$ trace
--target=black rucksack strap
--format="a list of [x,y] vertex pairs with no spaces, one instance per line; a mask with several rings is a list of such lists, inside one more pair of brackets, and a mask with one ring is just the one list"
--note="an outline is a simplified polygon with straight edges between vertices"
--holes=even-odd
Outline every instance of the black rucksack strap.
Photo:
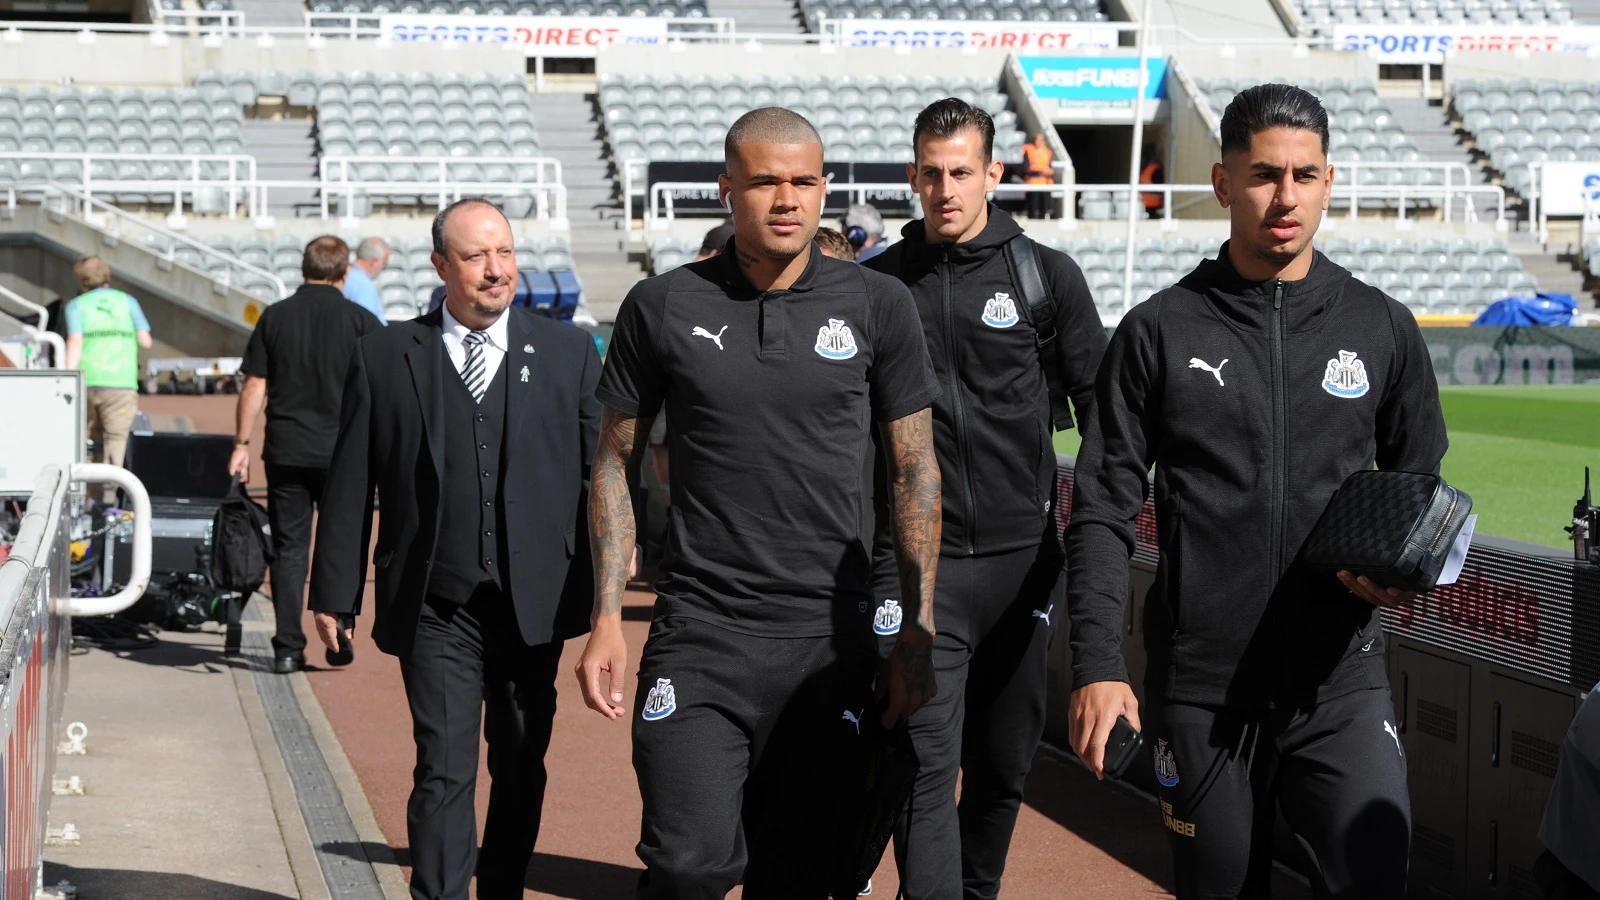
[[1025,235],[1018,235],[1004,244],[1004,251],[1013,282],[1018,291],[1023,313],[1036,333],[1036,343],[1048,391],[1053,426],[1058,432],[1071,429],[1073,424],[1066,387],[1062,382],[1057,356],[1059,352],[1056,327],[1057,309],[1056,299],[1046,286],[1036,245]]

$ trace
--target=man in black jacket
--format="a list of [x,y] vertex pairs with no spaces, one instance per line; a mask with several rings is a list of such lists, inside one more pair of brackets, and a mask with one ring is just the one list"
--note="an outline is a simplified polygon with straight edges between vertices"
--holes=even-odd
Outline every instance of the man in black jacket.
[[1098,377],[1095,417],[1084,422],[1067,543],[1074,688],[1070,718],[1073,747],[1092,769],[1101,773],[1107,735],[1119,714],[1140,724],[1119,648],[1134,530],[1153,464],[1160,566],[1144,607],[1148,730],[1181,900],[1267,896],[1274,819],[1279,806],[1318,864],[1319,896],[1398,900],[1405,895],[1410,819],[1406,774],[1384,667],[1383,639],[1374,607],[1408,602],[1409,596],[1342,573],[1335,581],[1297,563],[1300,547],[1344,478],[1365,468],[1436,472],[1448,444],[1432,366],[1419,329],[1408,309],[1352,276],[1311,247],[1334,177],[1327,160],[1328,116],[1314,97],[1292,86],[1263,84],[1240,93],[1223,114],[1220,163],[1212,168],[1216,195],[1231,217],[1231,236],[1217,257],[1128,313],[1112,338]]
[[[370,334],[358,344],[344,388],[339,432],[318,522],[310,604],[323,642],[337,648],[337,615],[361,612],[375,487],[383,500],[375,558],[373,635],[380,650],[398,657],[414,725],[417,759],[407,818],[415,900],[465,900],[474,873],[480,900],[521,897],[538,829],[546,780],[544,764],[555,708],[554,678],[564,639],[584,632],[592,580],[581,522],[584,479],[596,445],[599,409],[594,393],[601,362],[587,333],[510,306],[517,280],[511,226],[498,208],[478,198],[447,206],[433,222],[434,265],[449,290],[442,310]],[[481,854],[476,837],[474,801],[481,723],[492,781]]]
[[[933,365],[944,390],[934,404],[935,446],[943,479],[943,537],[934,611],[941,625],[933,647],[940,692],[910,723],[921,766],[909,817],[896,836],[897,860],[909,900],[996,897],[1028,770],[1044,727],[1048,648],[1062,602],[1063,562],[1051,515],[1056,467],[1050,432],[1073,424],[1062,397],[1053,415],[1049,384],[1053,379],[1070,397],[1081,419],[1092,415],[1094,374],[1107,340],[1082,273],[1067,255],[1033,245],[1038,261],[1017,260],[1037,269],[1052,301],[1036,314],[1050,318],[1036,329],[1006,245],[1030,241],[1011,217],[985,200],[1004,171],[992,154],[993,122],[986,112],[952,97],[932,104],[918,115],[914,131],[915,160],[907,174],[923,205],[924,218],[906,225],[903,240],[863,265],[905,281],[917,304]],[[874,629],[887,651],[903,616],[887,522],[880,517],[876,555]],[[1040,354],[1040,333],[1055,334],[1054,350]],[[959,810],[954,796],[958,770],[963,772]]]

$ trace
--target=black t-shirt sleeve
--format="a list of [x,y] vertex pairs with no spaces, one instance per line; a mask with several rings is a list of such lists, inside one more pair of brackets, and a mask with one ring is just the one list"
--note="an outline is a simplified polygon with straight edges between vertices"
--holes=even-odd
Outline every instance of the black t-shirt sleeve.
[[264,377],[269,377],[270,373],[269,355],[266,343],[266,333],[269,327],[269,318],[264,312],[252,332],[240,367],[242,374]]
[[653,300],[658,304],[661,299],[644,296],[647,288],[636,286],[624,301],[618,313],[596,395],[602,403],[627,415],[645,419],[651,419],[661,406],[664,374],[655,350],[653,330],[649,321],[651,317],[645,306]]
[[929,406],[940,393],[926,346],[920,318],[908,289],[897,281],[874,279],[868,284],[873,348],[873,359],[869,375],[871,403],[875,421],[886,422],[897,420]]

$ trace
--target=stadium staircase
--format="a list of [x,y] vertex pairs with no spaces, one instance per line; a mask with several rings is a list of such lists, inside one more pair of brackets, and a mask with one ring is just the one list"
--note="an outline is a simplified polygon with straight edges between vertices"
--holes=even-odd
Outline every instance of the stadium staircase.
[[[242,136],[245,152],[256,158],[258,177],[263,180],[288,180],[301,181],[316,180],[317,174],[314,140],[311,135],[311,123],[304,118],[258,119],[246,118],[243,124]],[[299,206],[301,214],[310,215],[320,208],[315,188],[305,188],[296,190],[275,190],[268,195],[268,213],[276,217],[295,218]]]
[[708,0],[707,8],[710,16],[734,19],[739,32],[764,33],[796,33],[804,30],[798,14],[798,9],[793,0]]
[[1449,119],[1448,109],[1431,105],[1421,97],[1399,97],[1385,94],[1382,101],[1391,111],[1399,128],[1412,138],[1424,160],[1432,162],[1464,162],[1475,175],[1473,183],[1491,183],[1489,173],[1478,163],[1473,160]]
[[246,25],[254,27],[291,27],[304,25],[305,4],[300,0],[236,0],[236,7],[244,13]]
[[639,261],[631,259],[626,249],[627,232],[601,134],[601,125],[593,94],[547,91],[533,94],[533,106],[542,152],[560,161],[568,195],[569,237],[576,270],[582,281],[585,298],[591,312],[599,321],[611,321],[629,289],[646,274]]

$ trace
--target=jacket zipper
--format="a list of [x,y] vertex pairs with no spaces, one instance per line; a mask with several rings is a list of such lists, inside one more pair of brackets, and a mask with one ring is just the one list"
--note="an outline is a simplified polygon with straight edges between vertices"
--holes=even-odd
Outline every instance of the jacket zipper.
[[1287,505],[1286,494],[1286,393],[1282,329],[1284,282],[1278,279],[1274,285],[1271,331],[1271,352],[1274,422],[1273,455],[1273,510],[1271,526],[1272,533],[1270,547],[1272,586],[1282,574],[1282,546],[1285,529],[1284,520]]
[[948,247],[941,247],[941,265],[944,271],[940,279],[945,345],[950,373],[950,392],[965,492],[963,503],[965,538],[964,553],[969,556],[974,553],[976,523],[975,504],[968,425],[965,414],[965,406],[960,383],[956,341],[954,333],[954,316],[951,298],[951,284],[953,276]]

